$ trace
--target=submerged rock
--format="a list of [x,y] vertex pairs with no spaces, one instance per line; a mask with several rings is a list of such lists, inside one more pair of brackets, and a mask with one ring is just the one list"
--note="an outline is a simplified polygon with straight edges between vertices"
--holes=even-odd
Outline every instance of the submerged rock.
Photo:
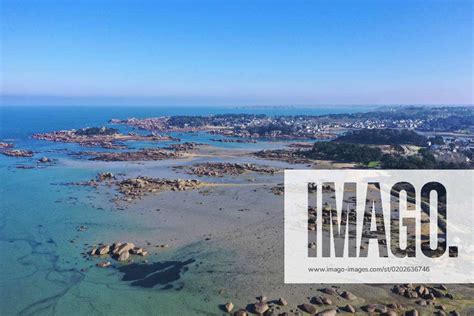
[[107,262],[101,262],[96,264],[96,266],[103,268],[105,268],[111,266],[111,262],[109,261],[105,261]]

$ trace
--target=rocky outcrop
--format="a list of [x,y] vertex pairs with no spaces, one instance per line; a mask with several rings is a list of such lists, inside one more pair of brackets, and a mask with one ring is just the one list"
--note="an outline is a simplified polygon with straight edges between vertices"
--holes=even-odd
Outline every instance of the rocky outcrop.
[[253,172],[265,174],[273,174],[278,171],[278,169],[265,166],[260,166],[255,164],[247,163],[204,163],[202,164],[198,164],[188,167],[180,167],[174,169],[180,169],[184,168],[188,174],[192,174],[194,175],[201,176],[222,177],[228,175],[234,176],[243,174],[249,172]]
[[[89,252],[91,256],[95,257],[95,256],[103,258],[104,256],[108,256],[120,262],[126,262],[132,259],[131,255],[145,256],[149,253],[141,247],[136,247],[133,243],[129,242],[123,243],[117,242],[111,245],[105,244],[101,244],[97,247],[95,247]],[[99,267],[107,267],[111,265],[110,260],[105,262],[101,262],[96,265]]]
[[179,179],[175,180],[168,179],[152,178],[140,176],[141,177],[127,179],[122,181],[117,184],[120,192],[128,199],[132,200],[143,196],[150,193],[155,193],[165,191],[181,191],[198,188],[207,184],[197,180],[183,180]]
[[155,161],[171,159],[177,159],[182,157],[182,153],[156,148],[151,148],[147,149],[143,149],[136,151],[109,152],[80,152],[72,154],[77,157],[86,158],[90,160],[99,161]]
[[0,149],[4,149],[11,148],[14,146],[12,143],[0,142]]
[[14,150],[7,150],[0,152],[4,155],[12,157],[31,157],[35,154],[31,151],[27,150],[16,149],[12,149]]
[[127,147],[122,144],[126,141],[165,141],[178,140],[178,139],[165,135],[158,135],[153,133],[149,135],[142,135],[134,133],[124,134],[119,133],[118,129],[103,127],[92,127],[90,128],[85,128],[77,130],[67,130],[55,131],[47,133],[39,133],[33,134],[33,138],[48,141],[68,143],[76,143],[82,146],[89,147],[100,147],[108,149],[122,149]]
[[198,149],[199,147],[204,145],[204,144],[192,142],[183,142],[185,143],[180,143],[171,145],[165,148],[166,149],[171,150],[177,152],[192,152]]
[[38,162],[43,163],[50,163],[53,161],[49,158],[44,156],[45,157],[41,157],[38,161]]
[[301,150],[288,150],[283,149],[279,150],[264,150],[253,153],[256,157],[268,160],[272,160],[283,161],[293,164],[309,163],[311,161],[303,155]]
[[446,297],[444,298],[455,299],[451,294],[447,292],[447,288],[444,285],[436,287],[432,286],[427,286],[421,285],[415,286],[412,284],[400,284],[396,285],[392,288],[392,292],[403,296],[410,299],[419,299],[421,298],[427,301],[425,305],[431,305],[431,302],[437,298],[441,298]]
[[102,172],[97,175],[97,181],[101,182],[105,181],[114,180],[116,179],[113,173],[109,172]]

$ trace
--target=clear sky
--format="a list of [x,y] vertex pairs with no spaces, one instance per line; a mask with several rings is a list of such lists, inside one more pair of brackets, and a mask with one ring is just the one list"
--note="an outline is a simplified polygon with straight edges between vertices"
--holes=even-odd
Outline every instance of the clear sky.
[[305,105],[354,104],[472,104],[473,64],[473,1],[449,0],[299,1],[233,1],[229,0],[215,1],[119,1],[19,1],[1,0],[1,91],[3,104],[106,104],[209,105]]

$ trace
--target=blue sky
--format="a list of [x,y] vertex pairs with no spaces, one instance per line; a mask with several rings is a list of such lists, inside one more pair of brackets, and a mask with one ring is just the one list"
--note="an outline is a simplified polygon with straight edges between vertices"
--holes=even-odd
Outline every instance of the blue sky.
[[2,4],[1,17],[1,91],[4,104],[112,104],[205,105],[280,105],[379,104],[472,104],[473,49],[472,1],[402,1],[377,0],[371,1],[185,1],[22,1],[0,0]]

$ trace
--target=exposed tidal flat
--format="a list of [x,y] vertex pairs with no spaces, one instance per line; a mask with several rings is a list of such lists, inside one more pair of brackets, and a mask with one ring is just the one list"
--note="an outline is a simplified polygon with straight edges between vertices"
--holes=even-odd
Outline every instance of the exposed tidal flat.
[[[69,154],[86,150],[77,144],[48,142],[29,138],[34,133],[102,125],[111,117],[127,117],[134,113],[122,112],[58,117],[55,121],[39,120],[32,113],[22,112],[22,116],[2,118],[6,123],[2,129],[2,138],[35,153],[34,157],[18,157],[0,156],[1,198],[0,236],[1,264],[0,279],[1,291],[0,304],[3,315],[101,314],[220,315],[225,313],[224,304],[231,301],[235,311],[242,308],[253,311],[258,296],[265,295],[275,314],[303,312],[302,304],[313,304],[318,311],[339,307],[341,314],[347,304],[353,305],[361,315],[366,313],[362,307],[372,304],[401,304],[404,308],[396,309],[398,314],[415,308],[423,315],[432,315],[441,304],[449,311],[455,310],[467,315],[472,311],[473,288],[467,285],[448,285],[448,291],[456,299],[438,298],[435,305],[423,306],[392,291],[393,285],[338,285],[337,291],[349,291],[355,295],[355,300],[344,299],[338,292],[331,294],[320,291],[330,285],[283,285],[283,196],[275,194],[274,188],[283,182],[281,170],[273,173],[249,171],[218,175],[192,172],[194,166],[208,163],[235,164],[253,164],[279,170],[287,168],[351,168],[354,164],[325,161],[297,163],[287,163],[284,158],[268,159],[252,154],[258,150],[287,148],[291,141],[275,140],[259,140],[255,143],[215,142],[205,133],[173,133],[180,141],[143,142],[127,141],[128,148],[116,151],[134,151],[143,147],[164,148],[177,143],[189,142],[204,143],[197,150],[185,153],[181,158],[152,161],[98,161]],[[118,188],[119,182],[141,176],[159,179],[197,179],[207,184],[194,189],[149,191],[128,201]],[[130,242],[145,248],[149,253],[142,257],[135,256],[124,264],[106,256],[91,256],[88,252],[100,243],[111,244],[117,242]],[[104,172],[111,172],[117,180],[90,185],[89,181]],[[42,155],[51,158],[53,162],[45,165],[37,162]],[[95,264],[108,260],[112,263],[110,267],[100,268]],[[287,307],[273,301],[281,297],[288,301]],[[330,300],[320,304],[313,299],[320,296]],[[35,122],[18,129],[19,119],[23,122]],[[102,148],[93,148],[94,151],[110,152]],[[154,115],[143,111],[143,117]]]

